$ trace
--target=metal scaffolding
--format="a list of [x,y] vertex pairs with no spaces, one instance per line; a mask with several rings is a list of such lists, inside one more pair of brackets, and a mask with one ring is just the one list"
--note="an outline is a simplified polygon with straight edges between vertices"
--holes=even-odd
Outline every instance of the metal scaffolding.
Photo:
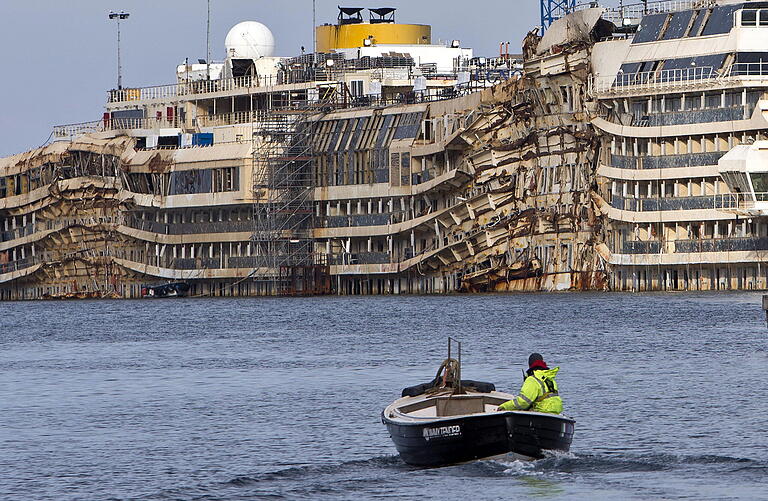
[[326,293],[329,286],[327,267],[316,262],[312,230],[314,226],[313,179],[314,166],[311,141],[312,125],[307,119],[312,110],[305,108],[270,111],[254,123],[253,146],[254,177],[253,182],[254,202],[253,206],[255,230],[253,236],[256,269],[252,278],[262,284],[262,290],[265,295],[294,295]]

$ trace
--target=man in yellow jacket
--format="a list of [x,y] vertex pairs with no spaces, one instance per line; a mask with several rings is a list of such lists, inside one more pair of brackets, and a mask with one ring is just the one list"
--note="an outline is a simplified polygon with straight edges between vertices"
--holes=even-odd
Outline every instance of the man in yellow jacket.
[[528,362],[529,368],[519,395],[498,407],[498,411],[528,410],[540,412],[560,414],[563,410],[563,404],[558,392],[558,388],[555,378],[560,368],[549,369],[540,354],[534,353],[529,356]]

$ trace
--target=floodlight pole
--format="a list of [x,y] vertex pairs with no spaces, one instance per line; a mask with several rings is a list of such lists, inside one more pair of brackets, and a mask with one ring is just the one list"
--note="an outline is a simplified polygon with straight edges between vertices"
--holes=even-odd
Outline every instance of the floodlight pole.
[[123,11],[119,12],[110,12],[108,18],[114,20],[116,20],[117,24],[117,86],[118,90],[122,89],[122,79],[121,56],[121,50],[120,46],[121,40],[120,25],[120,21],[128,18],[130,14]]
[[312,33],[313,37],[312,54],[312,66],[315,67],[315,55],[317,51],[316,43],[317,45],[316,36],[316,0],[313,0],[313,12]]
[[210,11],[210,0],[207,0],[207,25],[206,48],[206,80],[210,80]]

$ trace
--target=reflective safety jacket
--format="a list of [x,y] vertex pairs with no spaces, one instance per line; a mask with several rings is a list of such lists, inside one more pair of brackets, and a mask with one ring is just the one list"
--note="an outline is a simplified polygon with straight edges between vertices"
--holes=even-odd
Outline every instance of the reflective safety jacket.
[[553,413],[560,414],[563,410],[562,400],[559,395],[557,384],[555,378],[559,370],[559,366],[554,368],[544,370],[538,369],[525,379],[525,380],[518,396],[502,404],[500,408],[507,411],[514,410],[529,410],[539,412]]

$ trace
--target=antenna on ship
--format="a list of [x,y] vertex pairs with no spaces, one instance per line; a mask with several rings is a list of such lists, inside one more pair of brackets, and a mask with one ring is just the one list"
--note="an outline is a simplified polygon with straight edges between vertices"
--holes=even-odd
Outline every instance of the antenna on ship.
[[108,16],[110,20],[116,20],[117,24],[117,88],[118,90],[122,89],[121,61],[120,38],[120,21],[128,18],[130,14],[123,11],[118,12],[110,12]]

